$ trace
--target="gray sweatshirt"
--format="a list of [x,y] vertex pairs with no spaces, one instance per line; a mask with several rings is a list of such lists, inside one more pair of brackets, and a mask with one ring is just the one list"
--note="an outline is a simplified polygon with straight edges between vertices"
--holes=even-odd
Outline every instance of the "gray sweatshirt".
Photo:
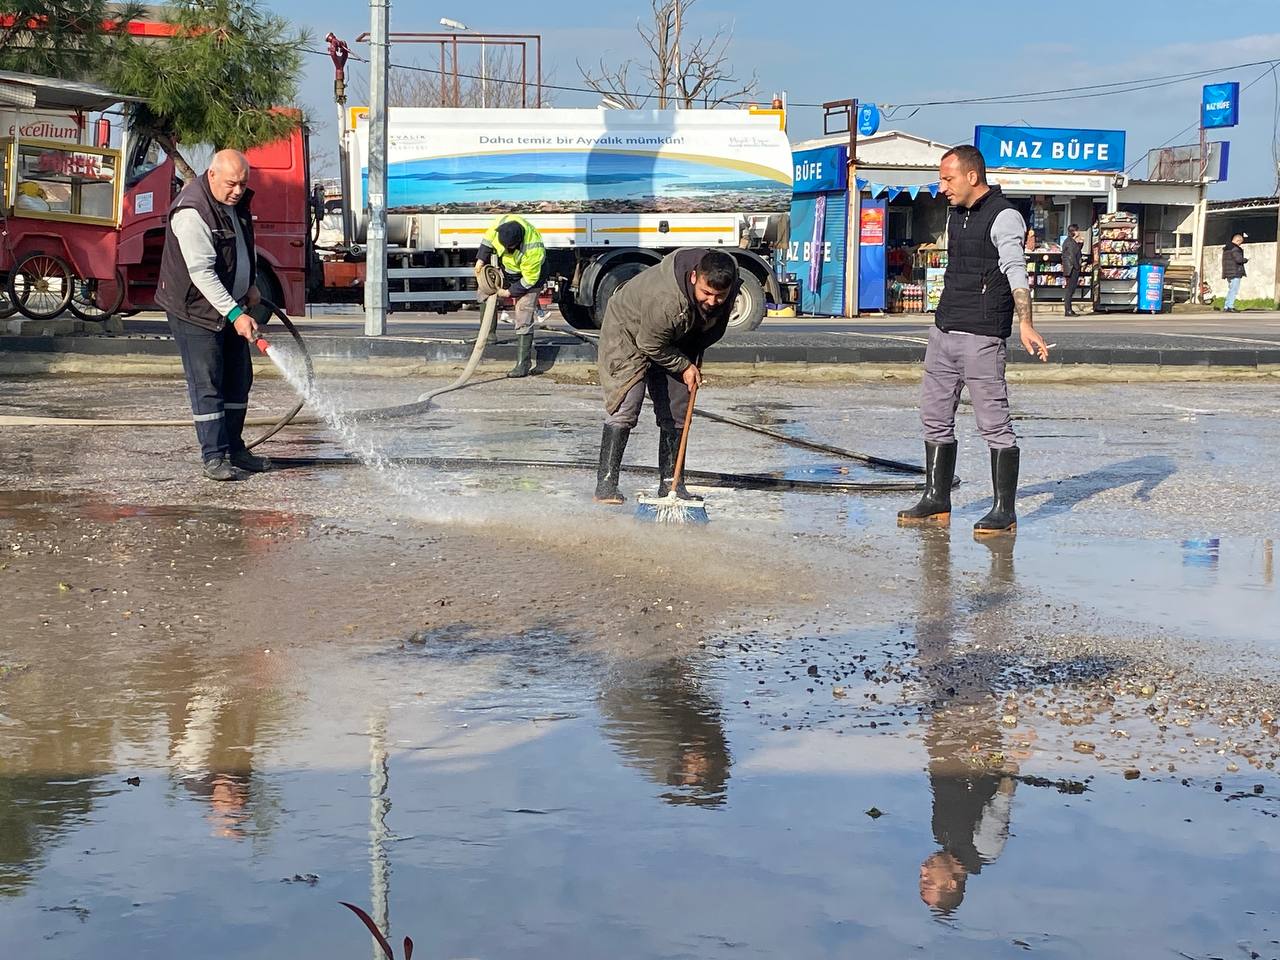
[[992,224],[990,238],[999,252],[999,267],[1008,279],[1011,289],[1029,289],[1025,257],[1026,225],[1022,216],[1017,210],[1009,209],[999,213]]
[[230,292],[219,280],[214,268],[215,252],[211,230],[195,209],[184,207],[172,215],[171,225],[193,284],[204,298],[223,316],[228,316],[246,295],[249,287],[250,255],[239,223],[233,212],[230,217],[236,234],[236,272]]

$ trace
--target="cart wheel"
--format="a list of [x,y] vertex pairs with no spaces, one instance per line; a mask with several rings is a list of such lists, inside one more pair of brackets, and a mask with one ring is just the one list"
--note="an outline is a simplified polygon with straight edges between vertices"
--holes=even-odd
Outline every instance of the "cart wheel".
[[16,307],[27,317],[34,320],[42,320],[54,318],[68,306],[72,292],[72,277],[70,268],[63,260],[55,256],[41,253],[33,253],[22,259],[10,274],[8,282],[8,295]]
[[13,315],[17,309],[7,292],[7,283],[0,288],[0,319],[4,319]]
[[124,279],[122,271],[118,270],[115,277],[110,280],[87,279],[75,278],[72,282],[72,295],[67,307],[74,315],[82,320],[99,322],[104,321],[118,310],[124,299]]

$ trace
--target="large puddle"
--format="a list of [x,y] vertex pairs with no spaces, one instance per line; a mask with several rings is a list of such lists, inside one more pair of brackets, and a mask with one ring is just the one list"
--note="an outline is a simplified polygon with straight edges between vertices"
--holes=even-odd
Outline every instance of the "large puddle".
[[[7,956],[370,957],[371,940],[344,900],[428,958],[990,956],[1280,957],[1280,790],[1275,695],[1277,589],[1272,532],[1245,523],[1239,439],[1219,459],[1225,492],[1205,493],[1209,469],[1107,422],[1109,457],[1060,457],[1046,426],[1016,538],[976,543],[967,528],[983,507],[980,489],[959,496],[952,531],[896,531],[891,518],[903,495],[851,497],[717,490],[710,530],[673,538],[582,510],[580,493],[555,477],[489,471],[451,480],[423,470],[427,486],[461,482],[470,502],[502,501],[500,525],[440,526],[438,503],[407,512],[358,469],[297,468],[230,491],[189,484],[162,442],[135,438],[116,478],[101,439],[10,446],[8,476],[40,456],[75,478],[74,489],[8,490],[0,499],[0,587],[7,599],[0,655],[0,938]],[[443,427],[439,453],[548,456],[560,420],[529,413],[550,432],[521,447],[521,423],[487,421],[469,438]],[[775,425],[823,411],[815,395],[793,390],[789,403],[742,396],[733,412]],[[769,461],[777,473],[847,476],[818,456]],[[732,467],[760,467],[760,449],[711,447]],[[422,453],[426,429],[398,435],[398,453]]]

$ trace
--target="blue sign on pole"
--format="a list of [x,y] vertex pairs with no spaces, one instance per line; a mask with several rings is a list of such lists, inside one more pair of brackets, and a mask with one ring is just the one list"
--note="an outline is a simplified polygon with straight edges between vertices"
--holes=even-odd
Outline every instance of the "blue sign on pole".
[[847,185],[848,164],[847,159],[848,151],[846,146],[819,148],[793,152],[794,177],[793,182],[793,194],[803,194],[844,190]]
[[1240,86],[1238,82],[1203,85],[1201,125],[1205,129],[1237,126],[1239,119]]
[[1124,172],[1125,132],[1116,130],[1071,129],[1027,127],[1009,127],[980,125],[975,128],[974,142],[989,167],[1094,172]]
[[857,112],[857,128],[859,136],[872,136],[878,131],[881,117],[878,107],[873,103],[860,103]]

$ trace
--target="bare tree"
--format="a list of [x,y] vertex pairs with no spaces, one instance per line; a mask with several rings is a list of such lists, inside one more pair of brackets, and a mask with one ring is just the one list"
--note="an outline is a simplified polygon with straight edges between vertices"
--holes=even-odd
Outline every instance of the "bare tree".
[[[637,30],[650,54],[645,62],[629,59],[619,64],[607,64],[603,57],[595,70],[578,65],[582,77],[590,88],[627,108],[638,109],[652,101],[660,108],[671,106],[713,108],[753,97],[757,94],[758,79],[754,70],[748,80],[736,76],[729,61],[729,48],[732,42],[732,29],[722,27],[709,37],[698,37],[682,51],[683,30],[689,10],[697,0],[651,0],[651,23],[637,22]],[[639,76],[633,79],[633,69]]]

